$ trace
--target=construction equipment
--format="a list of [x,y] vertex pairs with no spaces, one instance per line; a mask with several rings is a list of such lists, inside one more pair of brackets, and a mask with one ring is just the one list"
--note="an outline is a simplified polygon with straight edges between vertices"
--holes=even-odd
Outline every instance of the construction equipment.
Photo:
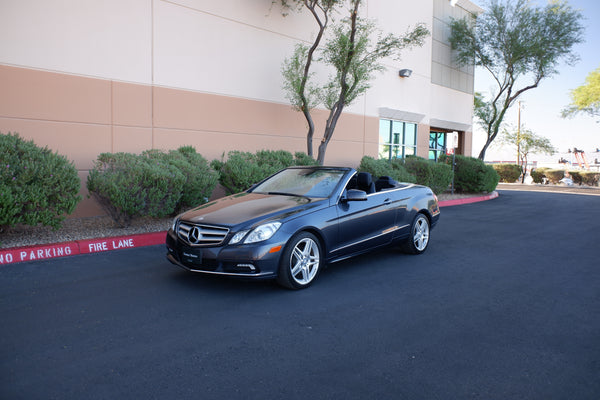
[[574,148],[573,151],[580,167],[581,169],[585,164],[585,169],[588,170],[590,169],[588,161],[584,151],[576,148]]

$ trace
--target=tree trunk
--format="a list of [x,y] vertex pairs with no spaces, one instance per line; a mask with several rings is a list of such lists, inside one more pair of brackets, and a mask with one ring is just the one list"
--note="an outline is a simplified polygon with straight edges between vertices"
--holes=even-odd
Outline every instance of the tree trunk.
[[317,161],[318,165],[324,165],[324,160],[327,147],[328,143],[324,140],[322,140],[318,148],[318,156]]
[[308,124],[307,141],[306,143],[307,147],[307,154],[309,157],[313,157],[313,144],[312,142],[314,134],[314,129],[315,129],[313,120],[311,115],[309,111],[305,110],[307,111],[303,111],[303,113]]
[[324,135],[318,150],[318,156],[317,161],[319,165],[323,165],[327,146],[333,135],[334,131],[343,109],[345,107],[348,90],[348,84],[346,79],[352,60],[355,54],[355,49],[354,49],[356,37],[358,8],[362,0],[353,0],[353,8],[351,12],[350,48],[346,56],[346,60],[344,65],[340,72],[340,93],[337,101],[333,106],[330,111],[329,117],[326,124]]
[[525,179],[527,171],[527,157],[525,157],[523,161],[522,159],[522,167],[523,173],[521,183],[523,184],[525,183]]
[[493,140],[491,140],[488,138],[485,144],[479,154],[478,158],[482,161],[484,161],[486,152]]

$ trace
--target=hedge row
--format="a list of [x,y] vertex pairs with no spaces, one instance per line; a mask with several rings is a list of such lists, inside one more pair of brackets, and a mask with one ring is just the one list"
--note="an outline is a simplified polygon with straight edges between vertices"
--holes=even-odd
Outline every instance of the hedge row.
[[133,218],[141,216],[162,217],[173,215],[178,210],[207,202],[217,182],[218,174],[211,169],[207,161],[189,145],[167,153],[157,150],[151,150],[138,155],[127,153],[101,153],[87,179],[87,188],[90,193],[119,226],[129,226]]
[[[495,190],[500,178],[495,169],[491,166],[485,164],[481,159],[459,155],[454,156],[455,161],[454,172],[454,188],[457,192],[470,193],[489,193]],[[442,155],[439,161],[452,165],[453,157]]]
[[220,160],[214,160],[211,164],[212,168],[218,172],[220,177],[219,181],[224,188],[227,194],[233,194],[246,190],[252,185],[260,181],[282,169],[292,166],[307,165],[317,165],[315,160],[303,153],[298,152],[293,155],[289,152],[281,150],[277,151],[261,150],[254,154],[248,152],[232,151],[228,153],[227,161]]
[[237,193],[247,189],[253,184],[282,169],[294,165],[316,165],[314,160],[301,153],[292,154],[286,151],[273,151],[263,150],[256,153],[233,151],[228,154],[227,161],[215,160],[209,164],[193,147],[187,146],[167,153],[159,150],[150,150],[138,155],[127,153],[105,153],[100,155],[88,177],[87,186],[90,193],[119,226],[128,226],[133,218],[141,216],[162,217],[173,215],[181,210],[206,203],[219,181],[228,194]]
[[393,179],[399,182],[417,183],[417,180],[416,176],[408,172],[401,161],[395,160],[390,161],[385,159],[374,159],[373,157],[363,156],[357,171],[370,173],[375,178],[382,176],[389,176]]
[[[566,175],[566,171],[563,169],[553,169],[541,167],[532,170],[531,174],[534,183],[547,183],[558,184]],[[568,171],[569,174],[574,184],[592,186],[598,186],[600,182],[600,172],[586,171],[581,171]]]
[[430,187],[437,195],[447,190],[452,181],[453,175],[451,166],[443,163],[438,163],[415,156],[408,156],[404,162],[406,169],[417,177],[417,183]]
[[522,167],[516,164],[494,164],[493,167],[499,175],[500,182],[509,183],[513,183],[517,182],[521,175],[523,170]]
[[[214,160],[210,164],[190,145],[172,151],[148,150],[139,155],[128,153],[103,153],[99,155],[87,179],[87,187],[89,192],[119,226],[128,226],[133,218],[141,216],[164,217],[207,202],[218,181],[230,195],[245,190],[255,183],[286,167],[297,165],[317,165],[316,161],[302,153],[263,150],[255,153],[235,151],[229,152],[226,160]],[[81,198],[79,194],[80,182],[75,167],[66,158],[9,133],[5,135],[0,134],[0,229],[20,223],[32,225],[43,224],[58,228],[67,214],[71,213]],[[438,194],[447,189],[452,179],[452,168],[447,162],[437,163],[417,157],[409,157],[405,160],[379,160],[364,156],[358,170],[371,172],[376,177],[387,175],[398,181],[419,183],[430,187]],[[498,176],[492,168],[491,172],[474,159],[457,156],[455,186],[458,191],[480,192],[494,190]]]

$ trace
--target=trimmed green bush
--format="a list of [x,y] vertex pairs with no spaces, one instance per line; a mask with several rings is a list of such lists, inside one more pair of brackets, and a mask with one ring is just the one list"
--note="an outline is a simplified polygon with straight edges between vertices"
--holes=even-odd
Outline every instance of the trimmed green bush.
[[290,152],[281,150],[277,151],[261,150],[254,154],[249,152],[232,151],[228,153],[227,161],[214,160],[211,165],[220,175],[219,181],[224,188],[227,194],[232,194],[241,192],[282,169],[296,165],[317,165],[316,161],[302,153],[296,153],[294,157]]
[[127,153],[104,153],[99,155],[97,160],[87,179],[87,187],[90,193],[113,219],[118,226],[128,226],[134,217],[144,216],[157,217],[163,217],[173,214],[178,202],[181,197],[186,177],[176,167],[165,160]]
[[392,162],[385,159],[375,159],[369,156],[364,156],[361,161],[357,171],[364,172],[368,172],[376,179],[381,176],[389,176],[393,179],[399,182],[417,183],[416,177],[408,172],[400,160]]
[[[492,166],[487,165],[482,161],[476,158],[459,155],[455,155],[454,183],[455,191],[467,193],[489,193],[496,189],[499,180],[499,175]],[[451,165],[453,158],[443,155],[440,158],[441,161]]]
[[581,171],[580,174],[581,174],[581,178],[582,184],[590,186],[599,186],[600,182],[600,172],[585,171]]
[[404,161],[404,166],[408,172],[416,177],[416,182],[422,185],[429,186],[433,178],[433,173],[430,161],[420,157],[412,156],[408,156]]
[[404,164],[408,172],[416,176],[416,183],[430,187],[436,194],[443,193],[449,186],[452,180],[452,171],[451,166],[441,163],[415,156],[409,156],[405,159]]
[[598,186],[600,176],[599,172],[577,170],[573,171],[569,171],[574,183],[579,185],[594,186]]
[[313,166],[319,164],[313,158],[302,152],[296,152],[294,155],[294,165],[301,166]]
[[565,174],[565,170],[561,169],[546,169],[544,172],[544,176],[547,178],[550,183],[556,184],[560,183],[560,180],[564,178]]
[[570,174],[574,184],[578,185],[582,185],[583,183],[583,172],[586,172],[584,171],[569,171]]
[[53,152],[46,147],[42,148],[35,145],[33,141],[27,141],[19,137],[18,133],[10,134],[0,134],[0,230],[19,224],[24,224],[34,226],[41,224],[58,229],[68,214],[72,213],[81,198],[79,194],[80,182],[75,166],[63,156]]
[[514,164],[494,164],[493,167],[499,175],[501,182],[510,183],[514,183],[518,180],[522,173],[522,167],[518,165]]
[[[537,168],[531,172],[534,183],[543,183],[543,179],[546,178],[549,183],[556,184],[560,183],[560,181],[566,174],[565,170],[561,169]],[[574,170],[576,171],[569,171],[570,176],[574,184],[592,186],[598,186],[600,181],[600,172]]]
[[540,167],[542,168],[537,168],[532,170],[530,174],[533,180],[533,182],[539,184],[544,183],[544,178],[546,178],[545,173],[545,171],[549,169],[548,168]]
[[450,185],[452,181],[453,174],[451,166],[446,164],[437,162],[438,163],[431,162],[432,174],[432,180],[428,186],[432,189],[435,194],[440,194],[447,190]]
[[208,162],[203,156],[196,152],[195,148],[191,146],[184,146],[166,153],[159,150],[150,150],[141,154],[151,159],[164,162],[175,167],[184,175],[185,179],[181,196],[175,207],[175,212],[200,205],[206,203],[211,196],[218,181],[218,173],[211,168]]

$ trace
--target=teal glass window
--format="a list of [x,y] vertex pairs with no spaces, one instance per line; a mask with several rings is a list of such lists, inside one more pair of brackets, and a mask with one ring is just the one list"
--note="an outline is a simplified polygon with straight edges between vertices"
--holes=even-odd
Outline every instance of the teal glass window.
[[387,159],[400,158],[405,158],[407,155],[416,155],[416,145],[417,125],[413,123],[385,119],[381,119],[379,129],[379,158]]
[[446,140],[447,134],[444,132],[439,132],[431,131],[429,139],[429,159],[437,161],[441,154],[445,153],[446,149]]

